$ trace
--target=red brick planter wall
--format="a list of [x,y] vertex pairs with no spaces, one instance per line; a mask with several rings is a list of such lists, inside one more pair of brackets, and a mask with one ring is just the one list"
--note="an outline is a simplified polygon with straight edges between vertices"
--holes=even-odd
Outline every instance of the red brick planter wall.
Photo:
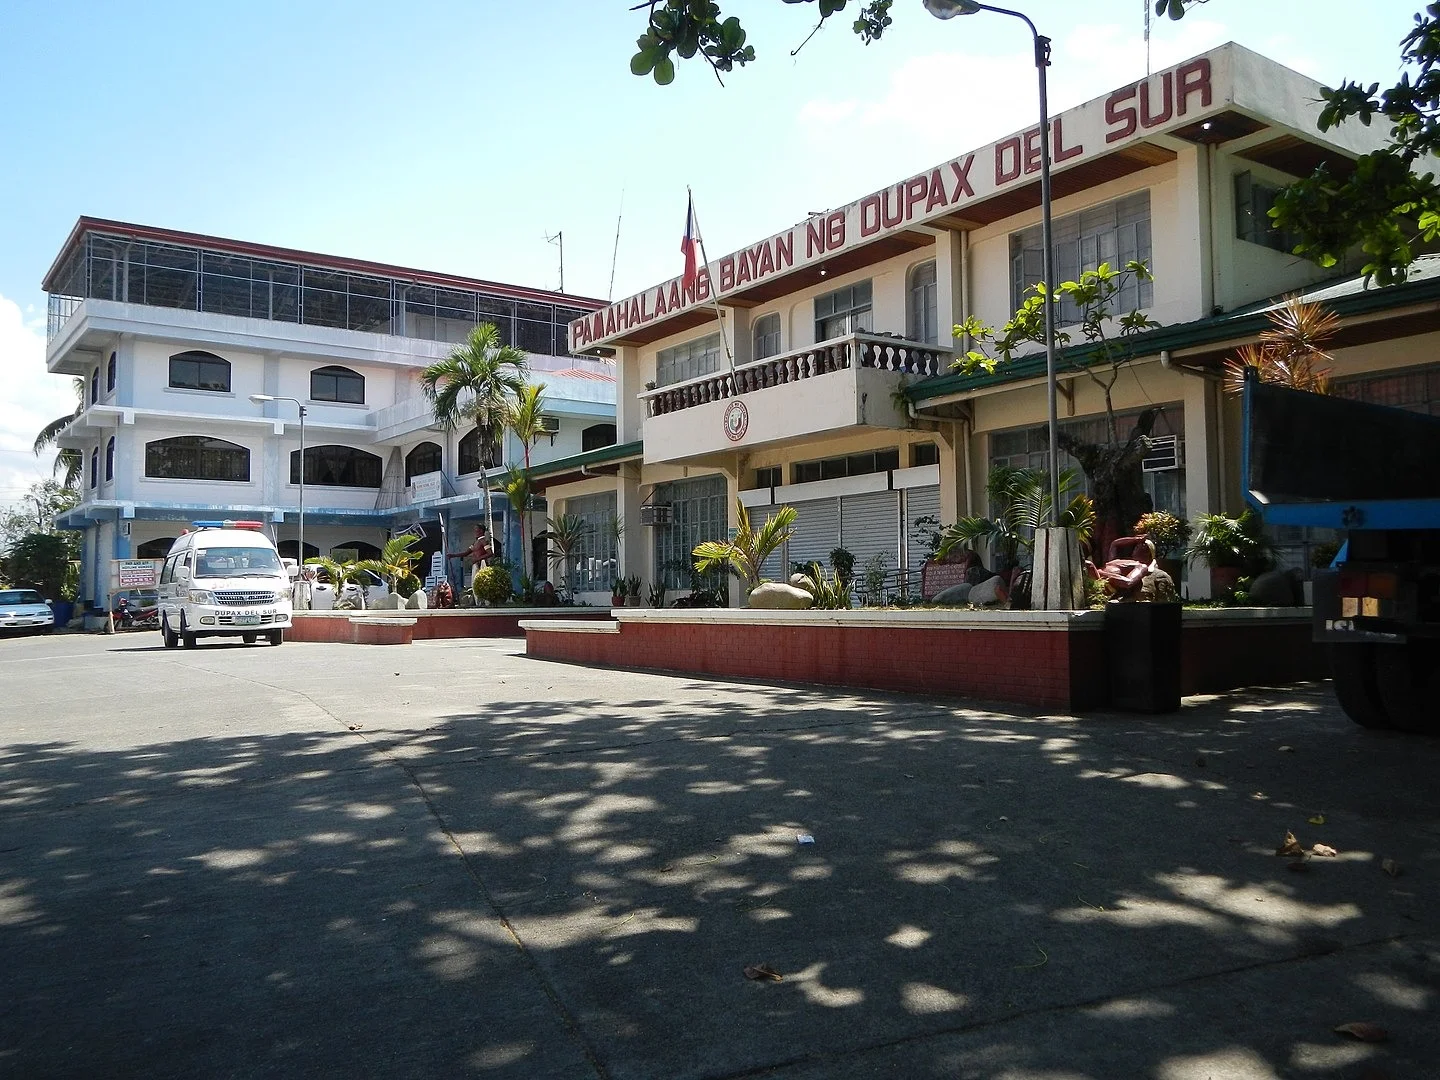
[[[488,614],[438,612],[427,615],[426,611],[405,611],[396,615],[415,619],[413,639],[523,637],[519,624],[521,620],[608,618],[609,612],[598,609],[591,613],[568,608],[541,612],[520,610]],[[349,617],[376,613],[346,611],[333,613],[295,612],[291,626],[286,632],[287,640],[313,642],[352,642]]]

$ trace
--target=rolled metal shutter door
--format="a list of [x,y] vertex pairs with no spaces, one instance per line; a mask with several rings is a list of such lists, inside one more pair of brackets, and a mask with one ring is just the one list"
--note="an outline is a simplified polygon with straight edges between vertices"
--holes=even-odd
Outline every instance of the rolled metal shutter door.
[[824,566],[828,566],[830,552],[839,545],[839,503],[837,498],[830,498],[793,503],[797,514],[789,546],[789,563],[808,563],[814,560]]
[[906,508],[904,518],[905,539],[908,569],[919,571],[929,553],[915,524],[917,519],[928,516],[938,519],[940,514],[940,489],[938,485],[924,487],[910,488],[905,491]]
[[855,576],[861,577],[866,560],[878,554],[884,554],[886,572],[894,572],[899,565],[900,530],[899,493],[895,490],[843,496],[841,500],[841,544],[855,556]]

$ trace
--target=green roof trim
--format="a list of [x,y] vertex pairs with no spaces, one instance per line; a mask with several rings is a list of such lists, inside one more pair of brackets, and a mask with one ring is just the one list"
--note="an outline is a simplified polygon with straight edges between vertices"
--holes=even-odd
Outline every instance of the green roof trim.
[[[1254,336],[1271,325],[1265,313],[1285,298],[1279,295],[1227,313],[1185,323],[1159,327],[1129,339],[1139,356],[1152,356],[1166,350],[1177,350],[1212,344],[1234,338]],[[1356,285],[1356,291],[1341,291],[1334,280],[1316,285],[1302,293],[1302,300],[1320,302],[1341,317],[1353,316],[1440,299],[1440,276],[1425,278],[1387,287],[1363,288],[1362,278],[1348,279]],[[1046,363],[1043,351],[1014,360],[993,374],[953,374],[934,376],[905,387],[904,396],[915,403],[1045,375]],[[1082,345],[1064,349],[1061,371],[1096,361],[1097,347]]]
[[578,454],[556,459],[531,466],[530,473],[533,478],[541,478],[579,470],[585,467],[599,465],[643,456],[643,442],[635,441],[622,444],[614,444]]

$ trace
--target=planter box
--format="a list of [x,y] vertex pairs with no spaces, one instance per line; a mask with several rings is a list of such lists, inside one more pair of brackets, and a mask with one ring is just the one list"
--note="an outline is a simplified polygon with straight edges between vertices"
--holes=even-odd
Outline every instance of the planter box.
[[1176,603],[1111,602],[1105,606],[1105,647],[1111,706],[1120,710],[1153,713],[1175,712],[1180,708],[1181,697],[1182,637],[1181,605]]

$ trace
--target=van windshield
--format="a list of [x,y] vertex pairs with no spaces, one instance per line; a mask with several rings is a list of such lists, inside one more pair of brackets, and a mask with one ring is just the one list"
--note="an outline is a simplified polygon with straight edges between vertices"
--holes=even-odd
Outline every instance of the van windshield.
[[284,576],[279,557],[272,549],[260,547],[238,547],[214,547],[199,549],[196,554],[194,577],[199,578],[243,577],[258,576]]

